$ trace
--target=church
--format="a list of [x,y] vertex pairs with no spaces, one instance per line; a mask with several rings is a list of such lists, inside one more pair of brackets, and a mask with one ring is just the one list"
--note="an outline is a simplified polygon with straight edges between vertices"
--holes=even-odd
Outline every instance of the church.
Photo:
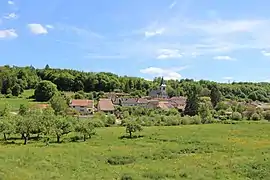
[[162,77],[159,89],[155,90],[151,90],[149,93],[149,96],[152,98],[164,98],[164,99],[168,98],[166,86],[165,82],[163,77]]

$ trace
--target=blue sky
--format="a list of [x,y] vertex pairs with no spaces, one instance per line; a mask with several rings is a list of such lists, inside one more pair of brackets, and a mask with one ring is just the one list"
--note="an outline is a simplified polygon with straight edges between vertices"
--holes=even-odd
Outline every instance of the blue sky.
[[179,79],[184,78],[205,79],[217,81],[270,81],[270,14],[269,9],[270,1],[264,0],[257,1],[253,0],[228,0],[224,1],[210,0],[78,0],[16,0],[12,1],[0,0],[0,64],[7,64],[20,66],[31,65],[41,68],[48,64],[52,67],[76,69],[86,71],[109,71],[120,75],[139,76],[148,79],[158,76],[163,76],[167,79]]

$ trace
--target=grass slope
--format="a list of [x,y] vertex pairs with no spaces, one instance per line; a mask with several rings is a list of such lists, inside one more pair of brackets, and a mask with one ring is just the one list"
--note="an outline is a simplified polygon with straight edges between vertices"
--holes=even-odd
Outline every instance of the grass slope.
[[39,102],[34,102],[34,99],[28,99],[28,97],[32,96],[34,94],[34,90],[25,90],[23,94],[22,94],[19,99],[19,97],[7,98],[0,98],[0,110],[1,110],[6,106],[4,105],[8,103],[11,107],[11,111],[15,111],[14,112],[19,110],[20,104],[34,104]]
[[270,128],[269,124],[242,124],[232,125],[213,124],[209,125],[203,125],[171,127],[152,127],[146,128],[140,134],[144,137],[135,139],[123,139],[119,138],[126,130],[120,127],[97,129],[97,135],[87,142],[80,142],[74,143],[68,142],[60,144],[51,144],[47,147],[41,142],[32,142],[26,146],[18,145],[0,145],[0,179],[11,180],[48,180],[46,179],[71,180],[106,179],[110,180],[115,179],[155,179],[192,179],[196,180],[203,179],[209,180],[214,179],[250,180],[263,179],[270,179],[270,141],[269,136]]

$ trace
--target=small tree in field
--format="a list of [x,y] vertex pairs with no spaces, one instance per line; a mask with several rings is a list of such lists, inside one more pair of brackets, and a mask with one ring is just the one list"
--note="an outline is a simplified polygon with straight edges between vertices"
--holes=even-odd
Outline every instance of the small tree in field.
[[72,121],[71,121],[66,117],[60,116],[56,116],[55,119],[53,129],[53,133],[56,137],[57,139],[57,143],[60,143],[60,138],[64,135],[68,134],[68,133],[72,132],[73,125],[72,127]]
[[129,120],[125,123],[126,129],[126,133],[128,133],[130,138],[132,138],[132,133],[134,133],[138,131],[142,131],[142,126],[138,123],[135,121]]
[[33,132],[34,128],[34,124],[36,123],[33,122],[33,118],[28,116],[22,116],[18,115],[17,117],[16,115],[16,132],[21,134],[23,139],[24,139],[24,145],[26,145],[30,136],[30,133]]
[[14,127],[14,123],[13,118],[10,113],[10,107],[7,103],[4,108],[1,112],[2,119],[1,117],[0,122],[0,133],[3,133],[4,138],[5,142],[7,139],[7,135],[11,134],[15,131]]
[[49,108],[44,109],[42,114],[41,123],[42,132],[46,137],[47,135],[46,142],[47,146],[49,144],[49,140],[50,140],[48,136],[53,133],[53,129],[55,121],[56,115],[55,117],[54,111],[51,107],[47,107]]
[[91,136],[95,134],[94,128],[95,129],[94,125],[91,121],[87,120],[79,120],[76,125],[75,130],[77,132],[82,134],[83,136],[83,140],[86,141],[87,137],[90,138],[91,138]]
[[7,140],[7,135],[9,135],[15,132],[15,127],[13,119],[11,116],[6,116],[1,119],[0,120],[0,133],[3,133],[4,139],[6,142]]

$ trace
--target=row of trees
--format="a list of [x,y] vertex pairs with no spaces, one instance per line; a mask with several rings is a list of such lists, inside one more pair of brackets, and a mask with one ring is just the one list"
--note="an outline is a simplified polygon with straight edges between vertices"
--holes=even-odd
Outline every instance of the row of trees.
[[[156,78],[152,81],[148,81],[142,78],[135,77],[119,76],[115,74],[102,72],[101,73],[85,72],[78,71],[67,69],[52,69],[48,65],[43,69],[36,69],[32,66],[28,67],[16,67],[4,66],[0,68],[0,89],[2,94],[8,94],[16,96],[23,92],[24,89],[36,88],[37,84],[42,80],[49,81],[56,85],[57,89],[61,91],[71,91],[75,92],[79,91],[90,92],[102,92],[119,91],[129,93],[132,95],[142,96],[147,95],[150,90],[158,88],[161,78]],[[204,96],[209,97],[211,94],[211,90],[215,85],[224,98],[235,100],[257,100],[267,102],[269,101],[270,89],[270,83],[234,83],[230,84],[213,82],[204,80],[196,81],[188,79],[181,80],[167,80],[167,91],[170,96],[189,95],[191,85],[196,85],[200,86],[200,96]]]
[[80,133],[83,137],[84,141],[89,138],[95,133],[94,128],[95,128],[94,124],[87,120],[81,120],[79,121],[75,118],[70,116],[56,115],[55,111],[51,108],[47,108],[43,110],[34,108],[29,108],[24,105],[21,105],[19,113],[16,115],[12,115],[10,112],[9,105],[6,105],[4,109],[1,113],[0,128],[0,132],[3,133],[4,140],[7,140],[9,135],[16,134],[20,134],[22,139],[24,139],[24,144],[28,144],[27,143],[31,136],[35,136],[35,138],[39,138],[42,134],[46,139],[47,144],[50,137],[55,136],[58,143],[62,142],[60,138],[64,135],[68,134],[71,132],[76,132]]

